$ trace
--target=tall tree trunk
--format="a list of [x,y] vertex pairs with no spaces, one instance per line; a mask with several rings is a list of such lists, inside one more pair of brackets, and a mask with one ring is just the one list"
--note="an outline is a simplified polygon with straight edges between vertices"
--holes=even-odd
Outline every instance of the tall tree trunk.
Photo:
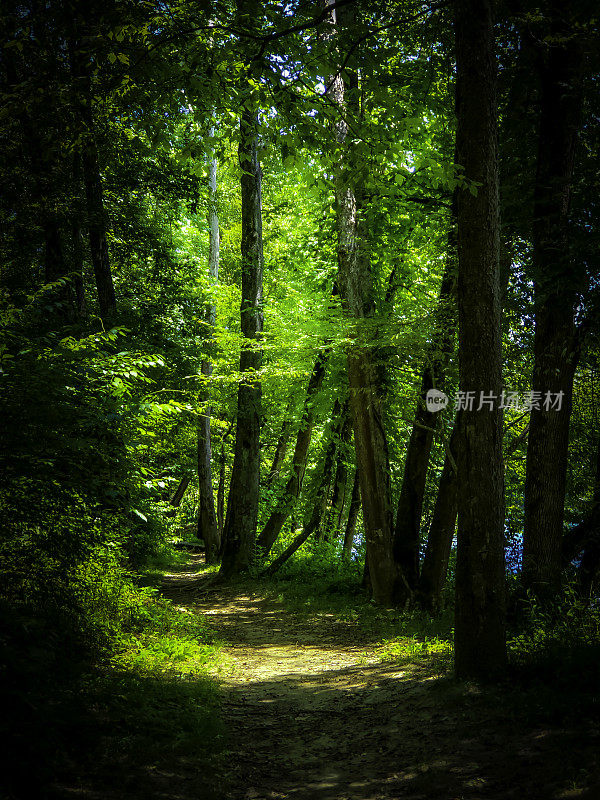
[[[366,542],[373,598],[376,603],[387,605],[408,598],[410,590],[393,557],[393,524],[388,443],[382,417],[383,383],[376,350],[373,344],[373,328],[363,322],[375,316],[375,287],[369,261],[368,227],[362,187],[357,179],[351,143],[347,142],[348,120],[360,125],[359,90],[358,73],[353,69],[339,70],[331,85],[331,96],[338,109],[339,117],[336,126],[336,162],[334,170],[340,292],[346,313],[356,320],[354,339],[348,351],[348,373],[357,467],[359,474]],[[339,32],[344,31],[353,11],[350,6],[332,11]],[[337,14],[343,15],[342,23],[335,19]]]
[[356,469],[355,471],[347,521],[344,535],[343,550],[343,557],[349,560],[351,558],[352,550],[358,517],[360,510],[360,488],[358,472]]
[[[258,128],[258,109],[247,88],[240,124],[239,160],[241,172],[242,230],[241,254],[242,271],[241,331],[245,340],[241,351],[235,451],[224,531],[225,540],[221,572],[225,577],[248,569],[254,559],[258,513],[260,461],[260,425],[262,386],[256,375],[262,360],[262,351],[259,343],[263,325],[262,296],[263,254],[261,192],[261,173],[257,152]],[[244,6],[243,0],[237,0],[240,13]]]
[[[205,384],[200,393],[200,401],[206,408],[199,416],[198,433],[198,483],[199,487],[198,510],[198,538],[202,538],[206,545],[206,562],[210,564],[218,560],[220,548],[220,532],[215,511],[214,494],[212,480],[212,457],[208,382],[213,372],[212,360],[203,357],[201,364],[202,379]],[[209,248],[208,265],[210,284],[213,289],[218,280],[219,272],[220,240],[217,200],[217,161],[212,152],[209,158],[209,191],[208,204]],[[216,322],[216,306],[212,297],[205,307],[204,316],[206,341],[205,346],[207,351],[212,351],[214,340],[214,329]],[[209,137],[214,136],[214,127],[209,129]]]
[[290,414],[292,407],[292,402],[290,401],[284,417],[280,434],[276,446],[270,470],[265,481],[265,488],[269,489],[278,477],[286,456],[292,430],[292,418]]
[[76,149],[73,154],[73,198],[71,214],[71,231],[73,254],[73,265],[76,313],[78,317],[83,317],[85,313],[85,292],[83,271],[84,267],[84,252],[82,230],[82,221],[83,217],[81,195],[82,178],[81,173],[81,158],[79,153]]
[[343,513],[345,504],[348,475],[347,461],[348,457],[348,445],[350,441],[351,429],[351,421],[349,416],[341,431],[337,459],[337,464],[333,484],[331,503],[326,519],[323,531],[323,537],[325,541],[331,541],[332,537],[341,530]]
[[107,236],[107,220],[104,204],[102,180],[100,170],[92,105],[91,66],[89,55],[83,48],[82,42],[72,41],[69,46],[74,92],[74,102],[81,132],[81,152],[87,211],[87,223],[91,255],[98,295],[100,314],[103,319],[109,319],[116,313],[116,299],[110,263]]
[[284,489],[283,495],[268,520],[258,538],[257,543],[264,555],[268,555],[280,532],[285,522],[291,513],[300,494],[304,477],[315,417],[314,404],[315,397],[321,387],[326,370],[330,348],[321,351],[315,362],[309,381],[306,393],[302,421],[297,435],[290,475]]
[[[455,11],[457,74],[457,155],[468,182],[476,182],[476,193],[463,188],[458,194],[458,240],[459,376],[460,392],[500,396],[502,373],[501,312],[500,299],[496,69],[491,0],[457,0]],[[458,541],[456,575],[455,646],[456,674],[462,678],[488,679],[503,673],[506,664],[505,618],[504,521],[502,438],[502,417],[497,398],[491,408],[466,407],[461,415],[458,472]]]
[[349,411],[347,402],[343,407],[336,400],[333,413],[333,422],[329,439],[325,449],[320,473],[317,477],[317,489],[309,505],[310,513],[301,533],[297,535],[285,551],[269,565],[264,574],[269,576],[274,574],[314,533],[318,531],[326,509],[327,499],[335,462],[336,445],[339,439],[341,431],[348,418]]
[[[577,288],[573,277],[567,232],[569,204],[573,173],[574,154],[581,104],[580,76],[581,66],[581,47],[575,36],[561,24],[556,30],[541,74],[541,106],[538,159],[534,203],[533,244],[535,327],[532,391],[540,393],[540,408],[532,407],[528,442],[524,499],[523,585],[541,597],[552,597],[559,591],[561,583],[561,557],[570,417],[572,408],[573,383],[578,352],[574,320]],[[560,410],[543,407],[548,392],[563,398]],[[553,9],[557,20],[564,16],[563,7]]]
[[441,595],[445,584],[452,543],[455,534],[458,509],[457,482],[457,451],[459,420],[458,414],[454,424],[440,479],[421,572],[418,591],[419,601],[429,612],[436,614],[441,610]]
[[219,476],[217,492],[217,519],[219,534],[221,542],[221,551],[223,547],[223,535],[225,511],[225,485],[226,455],[225,445],[224,442],[221,444],[219,470]]
[[412,591],[416,589],[419,573],[419,552],[422,509],[434,430],[438,423],[439,413],[427,411],[426,394],[432,388],[443,390],[446,369],[454,348],[454,336],[457,322],[455,301],[456,279],[456,212],[457,194],[455,190],[452,203],[451,228],[448,237],[448,252],[436,310],[431,343],[422,375],[420,393],[407,451],[394,532],[394,555]]
[[[17,112],[22,134],[23,147],[26,157],[30,161],[31,173],[35,189],[36,202],[39,207],[40,225],[43,231],[44,247],[44,283],[52,283],[66,276],[67,270],[64,259],[61,231],[60,219],[54,208],[56,201],[52,172],[54,166],[49,157],[53,152],[49,146],[43,129],[38,126],[27,109],[24,107]],[[15,89],[23,79],[24,66],[13,49],[6,48],[3,52],[3,63],[9,87]],[[64,292],[59,291],[56,296],[61,299],[68,311],[68,301]]]

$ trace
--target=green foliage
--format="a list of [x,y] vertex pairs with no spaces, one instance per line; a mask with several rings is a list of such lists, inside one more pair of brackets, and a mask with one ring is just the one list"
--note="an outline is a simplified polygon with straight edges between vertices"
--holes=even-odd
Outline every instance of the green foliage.
[[401,637],[383,642],[380,654],[382,660],[407,663],[423,658],[442,657],[446,665],[450,667],[453,648],[451,641],[446,640],[435,637],[431,638],[420,634],[421,638],[413,637]]
[[[7,762],[3,772],[7,784],[40,791],[50,782],[59,781],[63,769],[71,770],[73,759],[84,768],[98,758],[110,777],[116,755],[133,770],[141,758],[150,764],[180,754],[193,755],[207,763],[218,752],[220,731],[216,714],[216,689],[206,673],[219,659],[219,650],[202,616],[157,597],[155,589],[137,587],[131,576],[124,572],[114,549],[96,548],[65,577],[54,572],[55,564],[37,554],[32,562],[36,568],[29,585],[18,587],[9,582],[18,595],[0,597],[4,625],[0,633],[3,654],[3,716],[4,740],[12,743],[4,754]],[[48,580],[52,589],[41,596],[39,590]],[[12,558],[6,565],[7,571],[20,567]],[[34,758],[38,768],[32,776],[30,766]],[[82,735],[73,738],[73,729],[78,729]],[[106,752],[106,735],[111,743]]]
[[552,604],[543,604],[531,595],[522,603],[522,619],[519,632],[510,638],[508,644],[512,662],[526,673],[530,672],[566,684],[576,680],[578,690],[588,687],[597,690],[598,672],[598,663],[600,656],[600,607],[596,600],[590,603],[583,600],[575,587],[567,587],[559,600]]

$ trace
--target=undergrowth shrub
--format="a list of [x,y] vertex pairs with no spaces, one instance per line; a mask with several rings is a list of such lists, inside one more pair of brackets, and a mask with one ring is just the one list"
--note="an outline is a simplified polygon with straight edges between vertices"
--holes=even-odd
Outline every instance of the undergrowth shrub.
[[[119,758],[159,758],[175,750],[188,752],[217,747],[204,742],[213,740],[218,726],[214,685],[206,670],[218,659],[219,650],[202,616],[159,597],[155,588],[137,586],[119,548],[102,545],[90,549],[86,559],[67,570],[26,537],[3,548],[2,579],[12,568],[14,580],[3,582],[0,594],[0,636],[2,684],[0,733],[7,744],[2,751],[2,773],[7,785],[16,787],[14,796],[44,796],[45,788],[60,777],[61,769],[72,770],[72,761],[88,761],[104,735]],[[27,575],[28,566],[35,566],[33,575]]]
[[546,672],[554,680],[572,680],[575,674],[578,686],[591,685],[600,687],[598,664],[600,660],[600,602],[596,599],[590,602],[584,600],[573,586],[567,586],[559,600],[551,604],[539,602],[532,593],[522,603],[520,628],[509,639],[508,646],[512,662],[526,674],[529,670],[536,677]]
[[[315,592],[340,593],[354,593],[360,589],[363,570],[362,563],[357,559],[346,560],[341,557],[340,548],[337,543],[320,542],[309,540],[288,560],[274,576],[274,581],[284,581],[299,587],[301,591],[305,591],[306,587],[310,587]],[[284,540],[281,546],[282,551],[288,544]]]

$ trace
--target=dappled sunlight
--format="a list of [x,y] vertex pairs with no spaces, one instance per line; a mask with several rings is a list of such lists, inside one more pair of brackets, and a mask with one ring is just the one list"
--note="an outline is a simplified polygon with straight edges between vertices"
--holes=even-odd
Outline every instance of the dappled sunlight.
[[224,690],[224,719],[231,735],[230,754],[232,785],[226,796],[232,799],[300,798],[308,800],[428,800],[432,798],[459,798],[469,800],[531,797],[546,800],[586,796],[577,788],[582,769],[590,768],[597,758],[598,732],[595,739],[573,730],[542,728],[521,719],[513,706],[501,707],[491,695],[475,686],[456,683],[449,675],[447,661],[410,651],[407,637],[407,658],[383,661],[376,635],[329,615],[316,618],[289,612],[279,602],[256,593],[225,591],[194,600],[224,644],[228,664],[218,673]]

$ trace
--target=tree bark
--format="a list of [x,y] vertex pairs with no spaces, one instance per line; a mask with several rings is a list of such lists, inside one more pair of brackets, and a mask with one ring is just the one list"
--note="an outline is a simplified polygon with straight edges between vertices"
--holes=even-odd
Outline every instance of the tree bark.
[[[347,142],[348,120],[360,124],[358,73],[353,68],[338,72],[331,85],[331,96],[340,114],[336,126],[336,162],[334,168],[339,285],[344,309],[356,322],[354,340],[348,350],[348,373],[357,467],[359,474],[366,542],[373,598],[376,603],[386,605],[405,600],[410,594],[409,588],[393,557],[393,526],[388,443],[382,416],[383,383],[371,326],[365,326],[364,321],[375,317],[375,287],[369,261],[368,229],[362,188],[357,178],[351,145]],[[353,8],[347,7],[331,12],[339,32],[346,30]],[[335,17],[343,14],[342,25]]]
[[290,415],[292,404],[290,401],[282,425],[280,436],[277,442],[273,459],[269,472],[265,481],[265,488],[270,489],[274,482],[279,476],[281,468],[284,462],[292,432],[292,419]]
[[[201,364],[202,379],[205,383],[200,393],[200,402],[206,406],[206,410],[200,413],[198,428],[198,483],[199,487],[198,518],[198,538],[202,538],[206,545],[206,563],[210,564],[218,562],[220,547],[220,532],[215,511],[214,494],[212,479],[212,456],[208,383],[213,371],[212,361],[208,358],[203,358]],[[208,208],[209,243],[208,269],[211,288],[215,287],[219,274],[220,239],[217,200],[217,160],[212,152],[209,157],[209,185]],[[204,309],[205,334],[206,338],[205,347],[208,352],[212,351],[214,343],[214,329],[216,322],[216,306],[212,297]],[[209,137],[214,136],[214,127],[209,129]]]
[[219,534],[221,542],[221,551],[223,547],[223,534],[225,511],[225,483],[226,457],[225,445],[222,442],[220,454],[219,475],[217,494],[217,518]]
[[442,607],[441,596],[445,584],[452,543],[455,534],[458,509],[457,482],[457,452],[459,420],[457,415],[454,424],[440,479],[422,567],[418,587],[418,597],[420,604],[432,614],[440,613]]
[[173,495],[170,500],[170,505],[173,507],[179,507],[187,489],[191,481],[190,475],[184,475],[181,479]]
[[[500,303],[496,69],[491,0],[457,0],[455,11],[457,74],[457,155],[468,182],[477,182],[475,195],[465,187],[458,194],[458,241],[459,377],[460,391],[499,396],[502,382],[501,308]],[[503,475],[501,410],[497,398],[491,408],[465,408],[460,419],[460,442],[458,466],[458,540],[456,573],[455,662],[457,677],[469,679],[490,679],[502,674],[506,668]]]
[[84,253],[82,229],[82,222],[83,218],[81,196],[82,179],[81,174],[81,158],[79,153],[76,149],[73,154],[73,198],[71,216],[71,231],[73,254],[73,265],[75,296],[75,304],[77,316],[81,318],[85,315],[86,309],[85,302],[84,271]]
[[337,459],[337,464],[333,481],[333,490],[331,500],[331,505],[327,514],[323,532],[323,540],[330,541],[341,529],[345,503],[348,478],[347,460],[348,456],[348,445],[350,441],[351,427],[351,421],[349,416],[341,431]]
[[355,471],[348,516],[344,535],[343,550],[343,557],[348,560],[351,558],[352,550],[358,517],[360,510],[360,488],[358,472],[356,469]]
[[104,204],[102,180],[100,170],[93,115],[90,71],[91,67],[88,54],[83,50],[80,42],[70,42],[69,46],[73,81],[75,110],[79,120],[81,135],[81,152],[87,211],[87,223],[91,255],[98,295],[100,315],[103,319],[109,319],[116,313],[116,299],[110,263],[107,236],[107,222]]
[[[52,153],[52,149],[47,146],[47,135],[24,106],[17,113],[20,124],[24,152],[29,159],[37,203],[39,207],[40,225],[43,231],[44,249],[44,283],[53,283],[66,276],[67,270],[64,259],[61,231],[60,219],[54,207],[57,203],[52,176],[54,164],[45,154]],[[3,53],[3,63],[9,87],[15,92],[22,79],[25,68],[18,58],[14,49],[6,48]],[[68,298],[65,292],[59,290],[56,294],[68,311]]]
[[456,280],[456,209],[457,195],[456,190],[453,197],[451,227],[448,239],[448,253],[437,305],[431,343],[422,375],[420,393],[407,451],[394,532],[394,555],[412,591],[416,589],[419,576],[420,536],[422,509],[434,430],[438,423],[439,413],[427,411],[426,394],[432,388],[443,390],[446,369],[454,348],[454,335],[457,323],[455,302]]
[[[561,24],[553,33],[554,38],[541,71],[541,104],[538,158],[534,202],[533,244],[535,327],[532,391],[541,393],[541,406],[531,410],[524,493],[523,586],[542,598],[552,598],[561,588],[561,543],[563,532],[567,460],[574,377],[578,352],[574,319],[577,287],[573,277],[567,230],[575,146],[581,106],[580,74],[581,68],[581,49],[576,37]],[[543,404],[547,392],[562,395],[561,410],[545,409]],[[558,19],[562,18],[564,10],[554,9]]]
[[[261,382],[256,376],[262,360],[260,341],[263,324],[262,299],[263,253],[261,192],[261,173],[257,152],[258,130],[258,109],[247,88],[240,124],[240,139],[238,151],[241,171],[242,231],[241,253],[242,273],[241,328],[244,340],[240,357],[240,379],[238,401],[235,451],[224,531],[225,540],[221,572],[225,577],[247,570],[254,560],[259,497],[260,451]],[[243,0],[238,0],[240,14],[244,7]]]
[[283,494],[260,534],[257,543],[263,554],[268,555],[284,524],[292,511],[301,491],[315,418],[314,407],[314,400],[322,384],[325,374],[330,350],[328,348],[321,351],[315,362],[309,381],[306,393],[302,419],[297,436],[291,468],[291,473],[286,483]]

